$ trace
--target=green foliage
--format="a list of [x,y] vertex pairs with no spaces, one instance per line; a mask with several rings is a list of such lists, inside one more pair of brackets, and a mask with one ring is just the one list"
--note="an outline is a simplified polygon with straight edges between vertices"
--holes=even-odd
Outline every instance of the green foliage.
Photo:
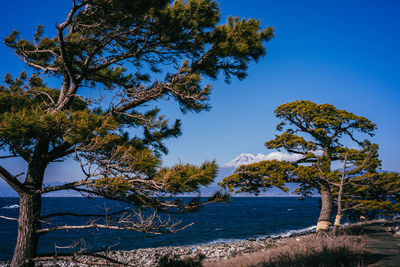
[[[161,156],[169,151],[164,144],[165,139],[181,135],[179,119],[171,124],[155,105],[156,101],[175,99],[182,112],[198,112],[209,109],[208,103],[212,86],[203,82],[207,79],[216,79],[222,73],[228,83],[234,76],[241,80],[246,76],[249,63],[260,59],[265,53],[265,42],[273,38],[273,28],[262,29],[258,20],[229,17],[224,25],[220,23],[220,11],[217,3],[211,0],[170,1],[166,0],[82,0],[73,2],[73,6],[65,21],[56,26],[57,36],[47,36],[44,25],[38,25],[32,39],[24,39],[16,29],[4,39],[5,44],[29,67],[29,75],[24,71],[17,79],[6,74],[4,84],[0,86],[0,149],[21,157],[29,164],[26,180],[19,186],[10,180],[10,185],[20,193],[25,182],[37,190],[42,189],[43,174],[49,163],[63,161],[67,156],[79,162],[86,177],[83,181],[67,184],[50,190],[75,190],[86,193],[160,208],[160,197],[196,191],[212,182],[218,170],[215,162],[205,162],[199,166],[180,164],[170,167],[162,167]],[[51,88],[46,85],[49,78],[59,82],[59,88]]]
[[358,219],[360,215],[369,219],[373,219],[377,216],[389,216],[398,215],[400,208],[400,176],[398,173],[380,172],[367,172],[358,176],[352,177],[352,182],[346,189],[344,195],[343,204],[346,209],[349,209],[344,213],[354,219]]
[[189,164],[180,164],[169,168],[165,167],[160,169],[155,179],[153,179],[166,185],[166,189],[171,192],[178,193],[190,192],[194,191],[198,191],[201,185],[207,185],[211,183],[218,172],[218,168],[215,161],[210,162],[205,162],[199,167],[194,166]]
[[[265,142],[265,145],[267,149],[278,149],[284,146],[284,148],[288,150],[307,151],[313,151],[317,149],[317,145],[313,142],[309,141],[306,141],[303,137],[295,135],[289,131],[287,132],[285,132],[280,135],[276,135],[275,139]],[[315,157],[315,155],[311,152],[309,152],[305,155],[310,158]]]
[[288,189],[285,185],[287,181],[295,177],[295,171],[296,167],[288,162],[272,160],[273,161],[265,161],[248,165],[243,165],[238,168],[233,175],[226,177],[221,184],[226,187],[231,191],[235,188],[239,188],[236,192],[238,193],[243,192],[259,194],[261,189],[265,189],[273,187],[277,187],[286,192]]
[[[183,110],[190,111],[199,111],[207,107],[209,92],[208,87],[202,88],[200,75],[216,78],[221,71],[228,82],[233,75],[241,79],[246,76],[249,61],[257,60],[266,53],[263,42],[273,38],[273,28],[261,30],[259,21],[252,19],[247,20],[229,17],[226,24],[217,25],[220,16],[218,6],[214,1],[206,0],[175,1],[171,4],[166,0],[136,1],[112,1],[101,0],[85,5],[85,9],[78,10],[69,25],[69,30],[65,33],[65,40],[56,37],[52,38],[44,37],[44,26],[39,26],[34,36],[34,42],[21,38],[16,30],[5,39],[5,43],[27,62],[29,67],[58,75],[72,74],[87,86],[94,87],[99,83],[109,89],[115,89],[121,86],[128,88],[136,86],[143,82],[150,82],[151,72],[161,72],[162,65],[171,65],[179,72],[166,74],[164,82],[179,79],[180,81],[174,81],[165,93],[177,98]],[[189,80],[189,84],[184,90],[191,89],[196,98],[179,98],[175,87]],[[128,64],[134,68],[136,72],[128,73]],[[148,73],[144,72],[143,64],[152,71]]]
[[361,116],[358,116],[344,110],[340,110],[329,104],[317,104],[310,101],[302,100],[300,101],[296,101],[281,105],[275,110],[276,117],[282,119],[282,122],[278,125],[277,129],[280,130],[286,125],[290,126],[293,125],[295,129],[288,128],[287,132],[306,132],[319,142],[325,141],[327,145],[334,143],[339,144],[339,139],[345,135],[352,136],[352,131],[356,131],[368,134],[372,136],[373,132],[376,128],[376,125],[367,119]]

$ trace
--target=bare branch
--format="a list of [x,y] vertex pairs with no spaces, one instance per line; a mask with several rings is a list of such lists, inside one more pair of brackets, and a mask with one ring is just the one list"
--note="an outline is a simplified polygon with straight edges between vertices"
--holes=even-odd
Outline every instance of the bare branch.
[[18,221],[18,218],[9,217],[3,216],[0,215],[0,218],[8,220],[17,221]]
[[34,96],[39,96],[43,95],[47,97],[50,101],[52,106],[55,106],[55,103],[53,99],[48,93],[43,91],[30,90],[25,92],[27,95]]
[[[167,232],[160,231],[156,231],[154,228],[154,232],[150,230],[143,229],[139,227],[124,227],[113,225],[100,224],[92,223],[94,224],[82,225],[77,225],[73,226],[69,225],[55,227],[49,228],[45,228],[37,230],[36,233],[41,234],[42,234],[58,230],[72,230],[81,229],[96,228],[100,228],[114,230],[126,230],[143,232],[155,234],[162,234]],[[193,225],[195,223],[191,223],[177,230],[172,230],[168,232],[172,233],[177,232],[182,230]]]
[[182,230],[194,224],[193,223],[177,228],[180,223],[180,221],[172,223],[169,215],[165,220],[158,216],[156,210],[150,215],[144,217],[140,209],[139,212],[131,210],[130,212],[128,211],[123,212],[121,216],[115,219],[110,216],[106,216],[105,220],[94,219],[90,220],[87,224],[83,225],[65,225],[46,228],[40,229],[36,231],[39,234],[46,234],[46,233],[58,230],[72,230],[81,229],[98,228],[114,230],[125,230],[136,231],[155,234],[174,233]]
[[68,212],[62,212],[50,214],[46,215],[41,217],[41,219],[44,219],[52,217],[61,216],[66,216],[83,217],[104,217],[116,215],[117,215],[127,211],[123,210],[121,211],[119,211],[108,214],[80,214]]
[[37,191],[37,193],[41,193],[42,194],[51,192],[56,191],[71,189],[77,189],[75,188],[81,186],[85,185],[92,184],[96,181],[92,180],[82,180],[74,182],[64,184],[64,185],[55,186],[45,187]]
[[362,142],[359,141],[355,139],[351,133],[347,130],[345,130],[345,134],[346,132],[350,138],[359,145],[362,146]]
[[28,60],[28,55],[25,54],[27,53],[21,50],[20,52],[24,55],[23,56],[19,55],[16,51],[13,50],[16,56],[27,64],[27,65],[32,67],[38,69],[42,70],[45,74],[46,73],[50,71],[56,72],[60,70],[57,68],[46,66],[48,67],[41,66],[43,65],[36,64]]
[[304,152],[296,150],[295,150],[288,148],[286,148],[287,151],[291,153],[303,155],[306,155],[307,153],[308,152]]
[[6,156],[0,156],[0,159],[5,159],[18,157],[18,155],[10,155]]

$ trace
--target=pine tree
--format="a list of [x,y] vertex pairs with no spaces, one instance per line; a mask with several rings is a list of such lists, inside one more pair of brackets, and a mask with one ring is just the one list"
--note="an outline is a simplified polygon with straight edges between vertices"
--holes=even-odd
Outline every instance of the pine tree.
[[378,216],[393,216],[399,213],[400,207],[400,175],[395,172],[380,171],[381,161],[379,160],[378,145],[365,142],[360,150],[350,149],[342,152],[340,156],[343,162],[341,186],[336,185],[336,191],[334,187],[333,193],[337,196],[336,204],[338,209],[336,222],[340,220],[341,215],[346,216],[350,219],[356,220],[362,217],[371,220]]
[[242,166],[237,169],[234,174],[225,178],[221,185],[232,191],[258,194],[263,190],[273,187],[279,188],[284,191],[288,191],[287,183],[295,183],[299,186],[294,192],[306,196],[312,194],[317,189],[321,196],[321,209],[317,225],[317,232],[321,233],[328,231],[331,220],[333,199],[332,192],[333,183],[338,183],[340,175],[335,171],[331,169],[333,163],[340,160],[343,152],[348,149],[341,144],[341,140],[345,137],[349,137],[357,145],[363,144],[355,134],[358,132],[372,136],[376,125],[367,119],[344,110],[340,110],[329,104],[317,104],[310,101],[301,100],[280,105],[275,111],[276,117],[282,120],[277,126],[277,131],[283,131],[281,135],[276,135],[275,139],[266,142],[265,146],[269,149],[283,150],[303,156],[298,160],[293,162],[272,160]]
[[[11,266],[32,266],[35,257],[40,236],[55,230],[91,228],[125,229],[156,233],[173,232],[179,229],[165,221],[157,221],[156,212],[163,212],[184,210],[193,208],[168,198],[179,193],[198,191],[199,187],[211,183],[217,172],[216,162],[206,162],[199,166],[180,164],[169,168],[161,166],[161,155],[168,152],[163,140],[181,135],[180,121],[170,124],[155,106],[155,101],[175,99],[183,112],[198,112],[209,109],[208,102],[212,86],[206,85],[205,78],[216,79],[221,73],[228,83],[233,77],[245,78],[249,63],[260,59],[265,53],[264,43],[274,36],[272,28],[261,29],[259,20],[228,17],[226,24],[219,24],[220,16],[218,5],[213,0],[177,0],[172,3],[168,0],[72,0],[73,5],[64,22],[56,25],[56,37],[44,36],[44,27],[39,24],[32,40],[24,39],[15,30],[5,39],[5,43],[29,69],[16,78],[6,75],[4,84],[0,88],[0,149],[9,153],[1,158],[21,157],[29,165],[23,176],[12,174],[4,166],[0,166],[0,176],[18,193],[20,200],[17,242]],[[41,214],[41,196],[61,190],[73,190],[89,196],[97,196],[134,204],[135,209],[122,219],[117,212],[102,219],[90,220],[87,224],[78,226],[60,225],[45,227],[40,223],[57,215],[72,216],[82,216],[86,214]],[[49,163],[62,161],[69,157],[79,162],[86,178],[56,186],[44,186],[44,174]],[[140,208],[153,208],[155,215],[143,219]],[[48,79],[59,81],[59,87],[53,88],[48,86]]]

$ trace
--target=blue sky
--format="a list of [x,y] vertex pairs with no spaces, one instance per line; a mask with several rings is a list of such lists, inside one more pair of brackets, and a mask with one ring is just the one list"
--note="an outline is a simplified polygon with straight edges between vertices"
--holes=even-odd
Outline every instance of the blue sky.
[[[223,22],[228,15],[260,19],[263,26],[274,26],[276,37],[266,44],[267,54],[259,63],[250,65],[248,78],[243,81],[234,80],[228,85],[221,80],[212,81],[214,88],[211,98],[212,111],[198,114],[181,114],[174,103],[157,103],[172,121],[179,117],[183,122],[183,134],[180,138],[167,141],[170,152],[164,159],[168,166],[180,161],[198,164],[205,160],[216,159],[219,164],[223,165],[241,153],[268,153],[263,144],[274,137],[277,121],[273,112],[278,105],[300,99],[306,99],[319,103],[328,103],[366,117],[376,123],[378,128],[372,141],[380,145],[380,153],[384,169],[400,172],[399,157],[400,146],[398,140],[400,129],[400,87],[399,62],[400,32],[399,1],[351,1],[333,0],[329,1],[309,0],[295,1],[277,0],[273,1],[259,0],[248,1],[230,0],[219,0]],[[38,23],[46,25],[46,34],[53,35],[56,21],[62,22],[72,1],[38,1],[16,0],[3,2],[0,12],[0,37],[4,38],[8,34],[15,28],[26,38],[34,32]],[[9,72],[16,75],[25,67],[1,41],[0,48],[0,77]],[[69,161],[60,166],[51,166],[52,170],[63,170],[63,175],[53,179],[66,179],[78,173]],[[17,161],[5,162],[17,170],[21,163]],[[50,176],[56,172],[48,171]]]
[[398,139],[400,127],[400,77],[399,73],[400,51],[400,19],[398,15],[400,1],[245,1],[225,0],[219,2],[223,16],[230,15],[259,18],[264,26],[270,25],[275,28],[275,38],[267,43],[267,55],[257,64],[251,64],[248,78],[242,82],[236,81],[227,86],[221,80],[213,84],[215,88],[211,101],[213,109],[209,112],[183,117],[183,137],[169,141],[170,152],[166,160],[169,164],[180,158],[185,161],[197,163],[210,158],[216,158],[222,165],[242,152],[257,153],[268,153],[263,144],[274,137],[277,121],[273,112],[278,105],[299,99],[306,99],[319,103],[330,103],[341,109],[345,109],[359,115],[365,116],[377,124],[376,136],[372,140],[380,145],[380,153],[384,169],[400,171],[399,151],[400,147]]

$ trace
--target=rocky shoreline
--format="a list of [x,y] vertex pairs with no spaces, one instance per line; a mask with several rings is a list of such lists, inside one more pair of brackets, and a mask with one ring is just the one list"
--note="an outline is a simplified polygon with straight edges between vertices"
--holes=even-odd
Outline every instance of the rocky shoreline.
[[[52,267],[68,267],[101,266],[142,266],[144,267],[157,266],[160,260],[164,257],[172,258],[178,260],[193,258],[199,259],[201,257],[205,263],[216,264],[220,261],[231,259],[239,255],[245,255],[269,250],[278,248],[285,244],[291,244],[300,242],[306,240],[314,239],[315,233],[315,226],[297,231],[291,231],[281,235],[258,238],[227,242],[214,242],[206,244],[187,246],[175,246],[148,248],[125,251],[126,250],[111,251],[98,253],[98,254],[115,260],[114,264],[108,263],[103,259],[85,255],[78,255],[73,261],[65,259],[61,256],[56,259],[42,261],[38,261],[35,266]],[[342,228],[341,232],[356,236],[363,236],[366,225],[377,223],[383,227],[396,238],[400,238],[400,218],[393,220],[379,220],[355,224],[347,225]],[[10,266],[9,262],[0,262],[0,266]]]
[[[227,242],[214,242],[206,244],[190,246],[176,246],[149,248],[139,249],[126,251],[122,250],[99,253],[129,266],[142,266],[144,267],[157,266],[161,258],[166,257],[177,259],[198,258],[203,257],[205,261],[212,261],[228,259],[237,255],[251,253],[257,251],[263,251],[269,248],[278,246],[276,245],[286,239],[298,239],[302,236],[313,234],[316,231],[312,228],[306,231],[289,234],[282,236],[266,237]],[[55,266],[60,267],[81,267],[90,265],[93,266],[106,264],[103,259],[95,259],[94,257],[82,255],[76,257],[76,262],[68,261],[62,259],[58,260],[56,259],[37,262],[36,266],[51,267]],[[9,262],[2,262],[0,266],[9,266]]]

